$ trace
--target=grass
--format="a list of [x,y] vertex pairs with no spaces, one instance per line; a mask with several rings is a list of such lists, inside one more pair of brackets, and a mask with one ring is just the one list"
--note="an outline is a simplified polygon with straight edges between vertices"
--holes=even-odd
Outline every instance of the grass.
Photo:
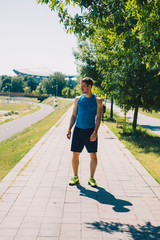
[[[8,111],[12,112],[12,115],[9,115],[9,118],[5,119],[5,117],[0,123],[1,124],[9,122],[15,120],[15,115],[16,117],[17,118],[18,118],[35,112],[39,110],[40,110],[40,106],[36,104],[37,105],[30,104],[26,102],[27,103],[11,103],[10,101],[10,103],[6,101],[4,101],[0,99],[0,110]],[[14,112],[18,112],[18,115],[14,113]],[[0,117],[4,117],[2,116],[0,116]]]
[[145,129],[140,126],[137,126],[137,130],[133,132],[132,125],[129,121],[127,121],[126,126],[126,132],[127,133],[123,134],[123,130],[119,128],[116,128],[116,120],[120,117],[115,114],[114,115],[114,119],[113,121],[110,119],[106,117],[109,116],[109,111],[110,110],[106,109],[104,120],[106,124],[109,128],[119,139],[128,149],[135,157],[146,169],[155,179],[159,184],[160,182],[160,138],[159,136],[154,134],[149,130]]
[[14,111],[23,111],[32,109],[33,105],[32,107],[32,104],[22,103],[18,103],[14,102],[16,103],[10,102],[10,103],[8,102],[0,101],[0,108],[1,110]]
[[[46,99],[42,102],[45,104],[47,104],[51,106],[54,106],[53,97],[50,97]],[[59,97],[59,99],[60,99],[60,98]]]
[[149,117],[160,119],[160,112],[158,112],[152,111],[152,113],[150,112],[144,111],[141,109],[139,109],[139,111],[140,113],[145,115]]
[[23,131],[14,135],[14,136],[0,143],[0,180],[17,164],[34,145],[41,139],[44,135],[60,118],[70,107],[72,104],[71,100],[58,99],[58,108],[57,106],[54,112],[53,112],[43,119],[27,128]]

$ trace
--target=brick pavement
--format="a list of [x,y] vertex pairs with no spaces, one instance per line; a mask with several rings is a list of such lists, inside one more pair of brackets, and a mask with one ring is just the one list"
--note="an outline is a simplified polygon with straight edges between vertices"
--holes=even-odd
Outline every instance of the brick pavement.
[[87,184],[89,176],[89,156],[85,149],[80,157],[80,170],[79,168],[80,185],[76,186],[69,186],[68,182],[72,176],[70,141],[66,139],[66,133],[71,113],[70,109],[65,116],[61,119],[57,125],[52,127],[49,131],[21,161],[16,166],[0,183],[0,240],[95,240],[99,240],[103,239],[107,240],[132,239],[144,240],[151,239],[160,240],[160,188],[158,184],[115,136],[104,124],[101,125],[99,133],[99,149],[98,156],[99,162],[95,177],[98,184],[98,188],[93,188]]

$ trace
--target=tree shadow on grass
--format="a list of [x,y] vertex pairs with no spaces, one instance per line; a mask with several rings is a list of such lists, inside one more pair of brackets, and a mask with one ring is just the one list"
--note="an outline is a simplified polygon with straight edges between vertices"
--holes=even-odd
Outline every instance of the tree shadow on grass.
[[108,238],[110,239],[109,234],[112,238],[116,233],[124,233],[124,236],[125,234],[127,238],[124,239],[146,240],[156,240],[160,239],[160,227],[158,226],[154,226],[149,222],[145,222],[147,223],[143,225],[139,224],[135,225],[129,224],[124,224],[117,222],[112,222],[96,221],[92,223],[86,223],[87,227],[91,230],[97,230],[108,233]]
[[139,127],[138,126],[136,131],[134,131],[130,129],[126,129],[126,133],[125,134],[121,133],[118,134],[122,135],[120,137],[120,139],[128,140],[126,141],[130,142],[136,146],[141,149],[142,152],[147,153],[153,153],[158,155],[159,157],[160,150],[159,145],[160,147],[160,138],[157,134],[157,136],[151,135],[149,133],[148,134],[146,130]]
[[109,116],[107,117],[106,113],[103,117],[102,121],[105,122],[111,122],[115,123],[116,121],[116,119],[114,118],[110,118]]
[[[131,205],[133,204],[128,201],[120,199],[115,198],[114,195],[113,195],[105,190],[105,189],[101,187],[97,187],[94,191],[87,189],[81,185],[77,185],[77,187],[80,191],[80,195],[86,197],[93,199],[94,199],[100,203],[103,204],[105,204],[113,206],[113,210],[116,212],[127,212],[131,211],[126,207],[129,206],[133,206]],[[96,191],[97,190],[99,191]]]
[[[147,125],[139,126],[138,124],[136,130],[133,130],[132,125],[132,123],[128,122],[126,122],[126,126],[125,135],[121,129],[119,132],[120,136],[120,140],[124,140],[123,139],[128,141],[142,149],[143,152],[146,153],[153,153],[158,155],[159,157],[160,149],[159,151],[160,141],[160,136],[158,135],[156,136],[149,133],[146,128],[147,128],[153,131],[158,131],[160,130],[160,126],[153,126]],[[111,119],[106,117],[108,116],[106,114],[104,117],[104,122],[112,122],[112,123],[116,122],[116,119]]]

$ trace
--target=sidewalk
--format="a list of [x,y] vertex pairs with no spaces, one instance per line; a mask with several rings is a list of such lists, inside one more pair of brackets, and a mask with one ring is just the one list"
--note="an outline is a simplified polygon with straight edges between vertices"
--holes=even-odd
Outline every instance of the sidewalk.
[[152,239],[156,240],[160,239],[160,186],[131,154],[108,129],[105,125],[101,125],[99,133],[99,149],[98,156],[99,162],[95,177],[99,187],[93,188],[87,184],[89,176],[89,156],[85,149],[80,158],[80,185],[76,186],[69,186],[68,182],[72,176],[70,142],[66,137],[66,132],[71,114],[71,108],[66,115],[61,119],[57,125],[52,128],[0,183],[0,240],[95,240],[107,240],[132,239],[145,240]]

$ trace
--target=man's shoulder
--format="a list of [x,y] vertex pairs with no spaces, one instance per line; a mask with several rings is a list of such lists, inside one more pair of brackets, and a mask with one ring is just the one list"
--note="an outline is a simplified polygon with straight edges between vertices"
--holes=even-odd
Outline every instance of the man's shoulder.
[[75,99],[76,104],[79,100],[81,96],[76,96]]
[[79,99],[82,95],[78,96],[76,96],[75,99]]
[[100,97],[96,97],[97,102],[102,102],[102,99]]

